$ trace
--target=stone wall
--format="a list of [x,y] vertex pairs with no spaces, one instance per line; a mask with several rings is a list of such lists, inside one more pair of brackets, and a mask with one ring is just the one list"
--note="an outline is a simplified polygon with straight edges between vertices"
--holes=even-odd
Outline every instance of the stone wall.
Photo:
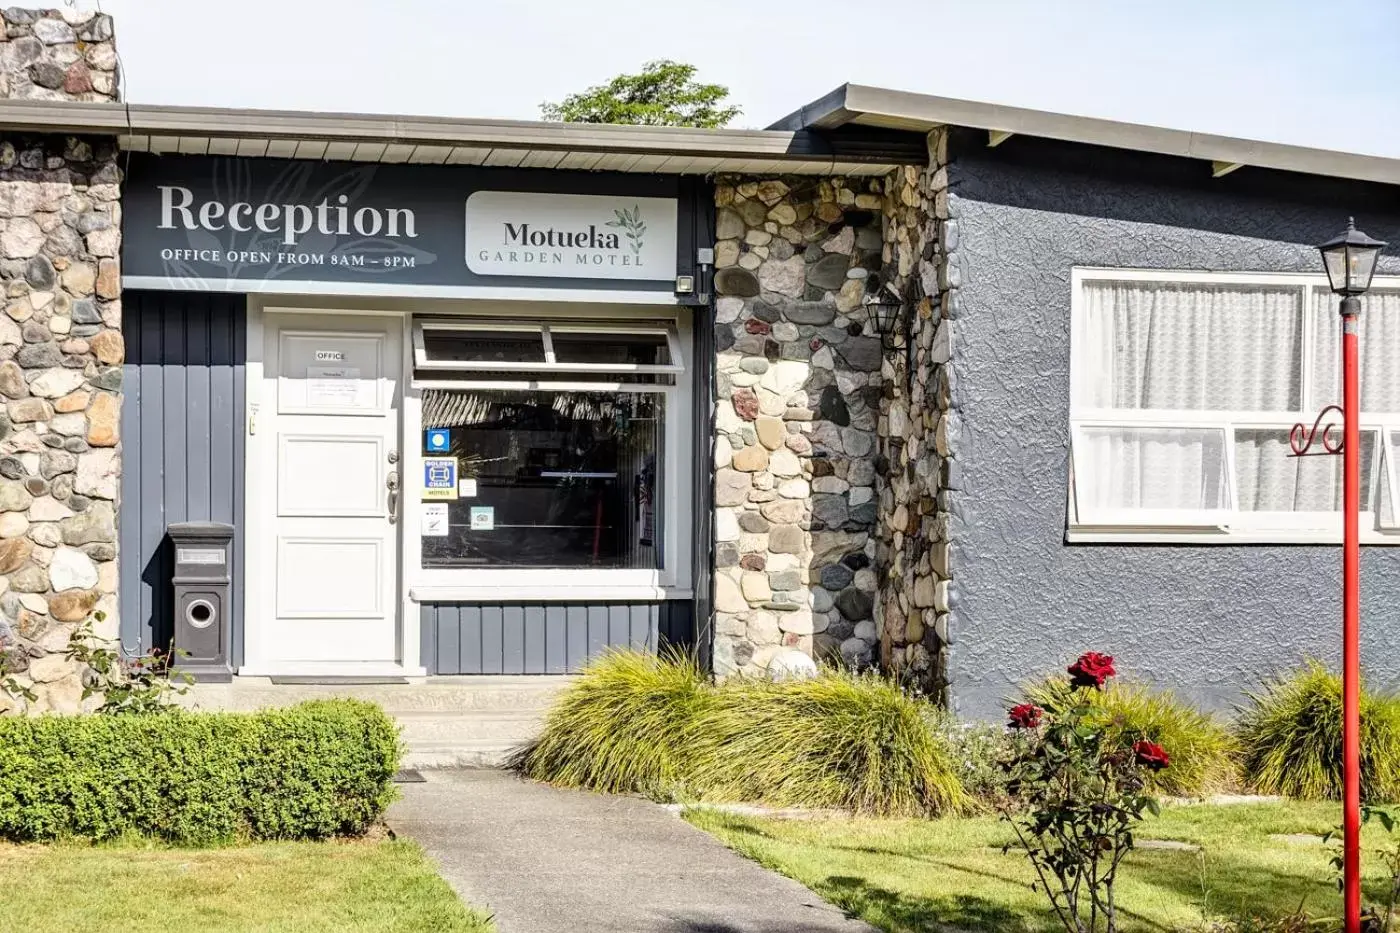
[[0,20],[4,26],[4,36],[0,38],[0,98],[54,100],[115,101],[119,99],[119,74],[111,17],[105,14],[72,9],[36,11],[11,7],[0,12]]
[[855,667],[871,663],[877,638],[872,608],[877,587],[872,533],[876,520],[875,436],[880,396],[881,344],[870,328],[862,301],[879,276],[883,179],[809,178],[755,179],[726,177],[716,184],[716,539],[714,668],[718,675],[762,673],[774,655],[785,648],[840,656]]
[[957,520],[958,461],[956,456],[959,422],[950,350],[957,309],[956,269],[947,260],[957,244],[956,221],[948,215],[947,132],[940,130],[929,135],[929,163],[926,168],[906,167],[893,175],[884,208],[884,275],[905,304],[908,328],[900,350],[889,357],[879,420],[879,448],[882,476],[876,562],[885,572],[876,614],[880,633],[881,666],[910,686],[947,701],[947,647],[956,636],[956,592],[952,580]]
[[[119,469],[119,415],[124,345],[121,331],[119,174],[116,139],[0,134],[0,284],[6,301],[0,319],[0,557],[0,653],[6,669],[37,696],[30,709],[71,711],[82,705],[79,673],[63,656],[70,633],[96,609],[106,613],[105,632],[116,632],[116,504]],[[0,70],[9,96],[76,99],[113,99],[117,93],[110,18],[70,11],[37,13],[11,9],[2,13],[7,38],[0,46]],[[0,692],[0,710],[23,703]]]

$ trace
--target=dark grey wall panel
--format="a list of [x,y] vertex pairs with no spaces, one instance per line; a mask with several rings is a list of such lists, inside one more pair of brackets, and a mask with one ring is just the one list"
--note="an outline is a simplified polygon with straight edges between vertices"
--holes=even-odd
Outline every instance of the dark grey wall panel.
[[233,586],[234,663],[242,661],[243,493],[246,321],[245,300],[240,296],[194,292],[124,292],[123,329],[127,356],[123,371],[121,500],[119,514],[121,640],[126,651],[141,652],[168,645],[171,637],[171,553],[164,529],[171,522],[201,520],[231,523],[237,527],[232,568]]
[[648,603],[511,603],[507,604],[425,603],[420,605],[421,661],[430,674],[560,674],[577,672],[590,659],[609,649],[627,648],[653,652],[670,645],[689,647],[693,638],[692,603],[680,600]]
[[[1258,679],[1314,655],[1336,663],[1340,636],[1340,547],[1066,545],[1065,538],[1068,450],[1070,270],[1075,265],[1240,271],[1321,272],[1314,245],[1342,229],[1351,213],[1370,235],[1400,244],[1400,196],[1396,189],[1246,168],[1215,180],[1204,163],[1016,137],[990,150],[983,135],[954,138],[950,204],[958,238],[953,275],[959,286],[953,365],[962,426],[956,454],[964,469],[954,529],[958,626],[949,664],[954,698],[964,715],[996,717],[1001,699],[1025,678],[1054,669],[1079,650],[1104,650],[1120,658],[1119,670],[1175,690],[1213,708],[1227,708]],[[1363,662],[1373,686],[1400,686],[1400,548],[1370,547],[1362,553]],[[1382,271],[1400,273],[1393,246]]]

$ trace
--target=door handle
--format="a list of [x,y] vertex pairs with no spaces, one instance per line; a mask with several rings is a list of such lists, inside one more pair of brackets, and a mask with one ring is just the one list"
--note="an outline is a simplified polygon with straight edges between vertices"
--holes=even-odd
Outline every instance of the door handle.
[[386,485],[388,492],[388,519],[391,524],[396,523],[398,518],[398,509],[400,482],[397,470],[390,470],[386,478]]

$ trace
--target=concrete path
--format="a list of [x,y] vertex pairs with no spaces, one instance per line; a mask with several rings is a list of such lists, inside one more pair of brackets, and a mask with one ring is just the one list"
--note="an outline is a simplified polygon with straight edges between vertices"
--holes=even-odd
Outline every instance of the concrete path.
[[489,770],[425,771],[426,783],[401,785],[402,799],[391,808],[387,819],[395,834],[417,840],[439,864],[442,874],[466,902],[494,914],[500,933],[874,933],[871,927],[846,917],[797,882],[761,868],[659,806],[642,800],[560,790],[520,780],[507,772]]

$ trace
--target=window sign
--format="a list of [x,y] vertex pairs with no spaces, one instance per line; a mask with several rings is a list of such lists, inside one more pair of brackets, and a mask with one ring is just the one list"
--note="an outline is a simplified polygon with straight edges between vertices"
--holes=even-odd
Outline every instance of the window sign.
[[427,451],[432,452],[444,452],[450,449],[450,433],[447,429],[435,428],[427,431],[425,446]]
[[456,458],[446,457],[424,458],[424,476],[422,500],[456,500],[458,496],[458,486],[457,475],[458,463]]
[[472,506],[470,510],[470,526],[472,531],[491,531],[495,528],[494,507],[488,507]]
[[421,534],[425,537],[446,537],[449,533],[449,515],[447,503],[424,503],[421,512]]

